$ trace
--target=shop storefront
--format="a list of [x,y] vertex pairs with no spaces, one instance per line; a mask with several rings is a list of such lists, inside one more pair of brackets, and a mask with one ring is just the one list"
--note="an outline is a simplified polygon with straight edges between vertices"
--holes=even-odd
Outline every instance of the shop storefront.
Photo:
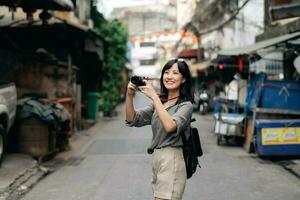
[[[300,51],[298,41],[300,36],[300,32],[288,34],[259,42],[253,45],[243,47],[234,49],[223,50],[219,52],[218,57],[215,61],[215,67],[222,67],[223,71],[233,66],[241,75],[241,64],[239,60],[242,59],[247,63],[247,70],[242,78],[246,83],[246,88],[238,86],[238,91],[239,95],[237,100],[238,112],[232,115],[245,116],[244,121],[237,126],[241,127],[245,140],[244,147],[249,153],[254,148],[260,156],[300,155],[300,128],[298,125],[300,121],[300,89],[299,74],[295,64]],[[234,123],[231,121],[224,122],[221,117],[216,117],[217,122],[221,122],[227,124],[229,128]],[[246,89],[242,93],[242,88]],[[225,131],[224,136],[228,133]]]

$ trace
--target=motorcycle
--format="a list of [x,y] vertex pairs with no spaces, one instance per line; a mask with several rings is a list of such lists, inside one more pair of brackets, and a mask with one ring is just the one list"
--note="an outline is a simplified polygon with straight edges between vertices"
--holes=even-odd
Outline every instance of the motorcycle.
[[199,112],[204,115],[205,114],[209,111],[209,96],[206,90],[202,90],[199,95]]

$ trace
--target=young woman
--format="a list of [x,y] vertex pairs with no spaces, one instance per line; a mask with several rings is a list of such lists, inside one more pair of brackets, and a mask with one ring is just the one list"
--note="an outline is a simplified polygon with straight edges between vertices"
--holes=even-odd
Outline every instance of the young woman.
[[[153,134],[151,145],[148,150],[148,153],[152,154],[152,186],[155,200],[181,200],[184,190],[186,182],[186,172],[182,149],[183,144],[180,133],[183,131],[188,134],[193,108],[194,95],[192,89],[192,82],[190,72],[187,64],[181,59],[174,59],[167,62],[163,68],[160,80],[161,86],[161,95],[157,95],[152,86],[145,80],[146,85],[138,87],[129,82],[127,89],[126,106],[126,121],[128,126],[134,126],[139,127],[147,125],[151,125]],[[133,97],[137,89],[151,99],[152,103],[147,107],[141,110],[135,111],[133,103]]]

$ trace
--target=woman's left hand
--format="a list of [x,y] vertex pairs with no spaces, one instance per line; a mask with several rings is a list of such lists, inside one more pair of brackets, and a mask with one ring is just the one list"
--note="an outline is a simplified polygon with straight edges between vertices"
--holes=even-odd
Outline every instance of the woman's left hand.
[[154,89],[151,84],[147,81],[143,81],[147,84],[145,86],[141,86],[139,87],[140,91],[150,98],[151,99],[153,100],[157,95]]

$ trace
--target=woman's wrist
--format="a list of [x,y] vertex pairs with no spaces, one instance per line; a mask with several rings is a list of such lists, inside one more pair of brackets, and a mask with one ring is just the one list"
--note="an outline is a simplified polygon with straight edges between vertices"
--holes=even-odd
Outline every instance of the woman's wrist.
[[127,91],[126,94],[128,96],[133,97],[134,95],[134,93],[131,93]]
[[158,95],[156,94],[151,97],[151,98],[153,101],[160,100]]
[[132,99],[133,101],[134,95],[128,94],[127,94],[126,97],[128,99]]

